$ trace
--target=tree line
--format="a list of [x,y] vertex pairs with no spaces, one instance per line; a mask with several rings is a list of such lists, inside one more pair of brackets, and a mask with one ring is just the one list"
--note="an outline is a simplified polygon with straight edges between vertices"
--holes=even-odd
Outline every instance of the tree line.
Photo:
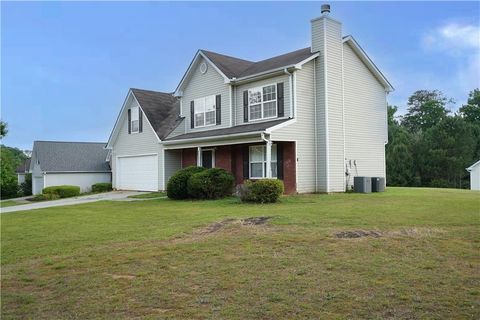
[[480,159],[480,91],[478,87],[469,93],[467,104],[461,106],[457,112],[451,112],[447,107],[454,102],[438,90],[420,90],[413,93],[408,99],[406,115],[396,116],[399,107],[388,105],[388,133],[389,141],[386,147],[387,184],[391,186],[416,186],[454,188],[469,188],[469,173],[464,169]]
[[[20,186],[18,184],[18,179],[16,173],[16,168],[24,162],[28,158],[23,151],[17,148],[9,147],[2,144],[0,147],[0,195],[1,199],[11,198],[24,195],[31,195],[31,174],[28,178],[28,181]],[[0,120],[0,140],[8,133],[7,124]]]

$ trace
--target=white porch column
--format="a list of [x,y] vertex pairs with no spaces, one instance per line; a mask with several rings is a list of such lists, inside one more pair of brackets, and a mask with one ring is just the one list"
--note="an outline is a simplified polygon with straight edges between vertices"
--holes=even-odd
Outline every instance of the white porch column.
[[266,178],[272,178],[271,161],[271,154],[272,144],[271,140],[267,140],[266,143]]
[[202,166],[202,149],[201,147],[197,147],[197,166],[200,167]]

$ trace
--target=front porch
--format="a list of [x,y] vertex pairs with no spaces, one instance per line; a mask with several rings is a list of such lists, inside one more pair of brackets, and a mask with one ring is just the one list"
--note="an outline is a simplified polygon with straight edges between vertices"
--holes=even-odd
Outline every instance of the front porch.
[[232,143],[233,141],[222,143],[200,143],[196,146],[189,145],[184,147],[172,145],[166,148],[165,153],[173,152],[181,157],[181,167],[184,168],[190,166],[201,166],[209,168],[213,167],[225,169],[233,174],[235,178],[236,185],[242,184],[246,180],[256,180],[266,178],[276,178],[281,179],[284,183],[286,194],[296,193],[296,159],[295,142],[277,141],[271,141],[266,139],[261,142],[254,141],[242,143]]

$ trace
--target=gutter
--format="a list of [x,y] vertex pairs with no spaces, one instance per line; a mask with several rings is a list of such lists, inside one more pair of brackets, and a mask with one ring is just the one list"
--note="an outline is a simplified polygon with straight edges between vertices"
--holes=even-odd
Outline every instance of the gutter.
[[232,138],[248,136],[252,136],[260,134],[262,134],[266,131],[264,130],[260,131],[248,132],[244,133],[232,134],[218,135],[206,137],[202,137],[186,139],[181,139],[173,140],[163,141],[160,143],[164,145],[181,144],[191,142],[216,140],[224,138]]

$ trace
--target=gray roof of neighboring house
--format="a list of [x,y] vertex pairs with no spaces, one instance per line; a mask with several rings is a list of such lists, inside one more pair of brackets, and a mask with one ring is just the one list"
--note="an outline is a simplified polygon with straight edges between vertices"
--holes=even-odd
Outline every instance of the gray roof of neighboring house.
[[165,141],[173,141],[189,139],[197,138],[201,138],[226,135],[230,135],[242,133],[254,132],[263,131],[269,128],[289,120],[291,119],[280,119],[278,120],[269,121],[265,122],[253,123],[226,128],[218,129],[196,132],[192,132],[185,134],[180,135],[166,139]]
[[24,173],[29,172],[31,159],[30,158],[23,160],[23,163],[16,167],[16,173]]
[[311,47],[305,48],[257,62],[248,61],[204,50],[201,50],[228,78],[239,78],[248,76],[284,67],[298,63],[316,54],[311,52]]
[[168,135],[182,120],[179,116],[180,112],[180,103],[178,98],[174,97],[172,93],[168,93],[132,88],[131,90],[141,107],[150,123],[160,139],[165,139]]
[[45,141],[35,141],[33,147],[33,152],[32,157],[34,157],[39,161],[41,170],[47,172],[104,172],[111,171],[109,164],[106,160],[109,150],[104,148],[107,143],[79,142]]

